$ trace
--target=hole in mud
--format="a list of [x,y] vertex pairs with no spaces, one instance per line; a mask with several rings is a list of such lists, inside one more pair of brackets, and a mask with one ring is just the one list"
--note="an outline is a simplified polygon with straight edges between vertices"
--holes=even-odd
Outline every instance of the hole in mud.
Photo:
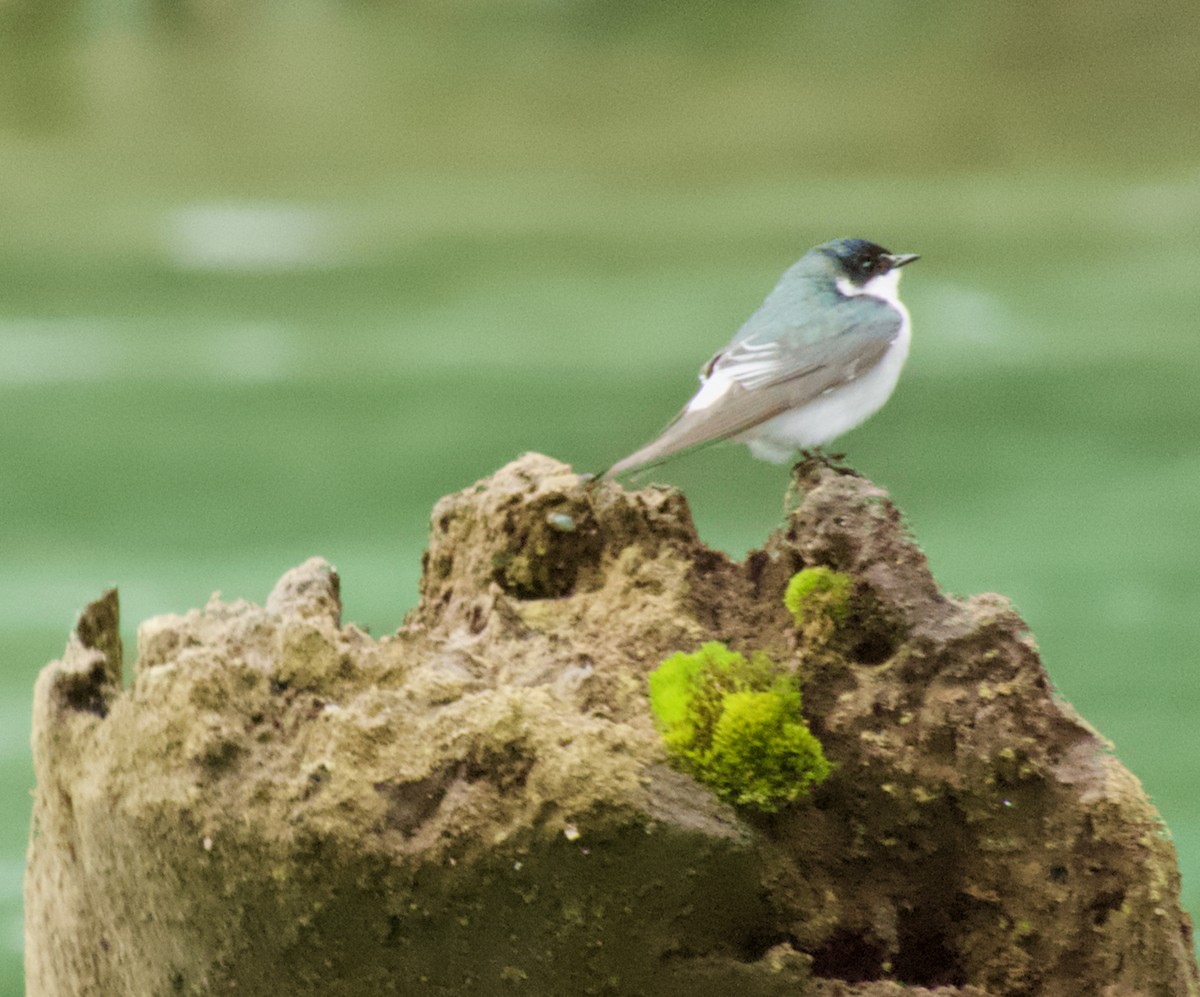
[[786,933],[765,930],[765,926],[750,927],[747,934],[740,938],[734,940],[735,950],[735,958],[742,963],[751,964],[761,961],[769,950],[780,944],[794,942],[794,937]]
[[604,545],[599,529],[589,505],[569,500],[563,495],[551,495],[508,513],[503,524],[503,534],[510,539],[492,554],[492,577],[508,595],[524,600],[562,597],[574,591],[582,573],[587,574],[599,563]]
[[891,658],[895,651],[896,643],[891,634],[874,633],[869,634],[852,648],[851,657],[856,661],[865,665],[877,665],[882,664]]
[[75,711],[92,713],[102,718],[106,717],[108,712],[108,701],[106,693],[109,688],[105,660],[97,657],[89,665],[86,671],[76,672],[60,672],[57,683],[66,706]]
[[67,705],[74,711],[92,713],[104,719],[107,715],[107,705],[100,680],[95,680],[89,675],[87,679],[73,683],[67,687],[65,696]]
[[1121,890],[1100,893],[1093,902],[1087,908],[1094,926],[1101,926],[1105,924],[1111,914],[1122,906],[1125,898],[1125,892]]
[[916,912],[902,919],[898,927],[898,940],[899,950],[893,962],[894,977],[907,983],[928,987],[966,985],[966,976],[959,965],[957,955],[947,936],[945,918],[952,916],[949,911],[939,911],[936,916],[926,912]]
[[862,934],[846,931],[835,933],[820,949],[812,953],[813,959],[812,969],[815,976],[838,979],[853,983],[879,980],[884,974],[883,965],[887,953],[882,943],[871,941]]
[[525,785],[529,773],[535,760],[515,741],[498,749],[492,748],[478,753],[469,758],[462,767],[460,775],[469,782],[487,781],[497,786],[501,791],[508,792],[519,789]]
[[894,609],[882,602],[871,587],[861,582],[856,585],[851,602],[851,614],[843,629],[848,641],[847,656],[856,663],[869,666],[881,665],[891,659],[907,637],[907,628],[897,616]]
[[477,603],[471,607],[468,618],[468,628],[471,633],[476,634],[480,633],[485,627],[487,620],[487,614],[484,606]]
[[436,812],[446,794],[451,775],[447,770],[441,770],[425,778],[407,782],[379,782],[374,784],[374,788],[388,802],[387,824],[398,830],[407,837],[411,837],[422,824]]

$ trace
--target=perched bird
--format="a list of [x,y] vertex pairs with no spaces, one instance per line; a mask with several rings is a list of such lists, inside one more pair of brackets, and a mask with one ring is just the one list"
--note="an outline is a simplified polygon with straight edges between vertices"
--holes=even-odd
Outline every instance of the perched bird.
[[821,446],[866,420],[884,404],[894,390],[910,346],[910,318],[898,295],[899,269],[919,258],[914,254],[892,254],[873,242],[848,238],[817,245],[791,267],[725,348],[712,357],[699,372],[701,388],[658,438],[610,467],[601,477],[609,477],[660,462],[677,453],[715,441],[728,440],[745,443],[755,457],[781,464],[799,451]]

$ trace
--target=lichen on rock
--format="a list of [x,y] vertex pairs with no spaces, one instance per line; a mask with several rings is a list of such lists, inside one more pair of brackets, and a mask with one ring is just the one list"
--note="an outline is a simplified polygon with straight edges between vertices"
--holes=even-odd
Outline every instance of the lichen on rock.
[[[1000,596],[943,597],[885,493],[869,482],[814,466],[801,471],[802,502],[777,534],[740,564],[701,545],[679,492],[589,484],[550,458],[528,455],[435,506],[419,604],[396,634],[376,640],[342,619],[336,571],[317,558],[287,573],[263,606],[213,599],[204,609],[142,623],[131,686],[123,690],[114,592],[88,607],[61,661],[46,666],[35,689],[35,811],[26,887],[27,986],[31,997],[186,994],[713,994],[891,997],[932,992],[948,995],[1198,995],[1189,918],[1179,909],[1175,852],[1145,794],[1096,733],[1054,694],[1024,623]],[[647,703],[647,673],[673,652],[709,641],[768,654],[802,686],[805,716],[835,767],[825,782],[769,815],[734,808],[669,764]],[[821,568],[852,580],[848,614],[826,642],[801,634],[782,600],[790,578]]]

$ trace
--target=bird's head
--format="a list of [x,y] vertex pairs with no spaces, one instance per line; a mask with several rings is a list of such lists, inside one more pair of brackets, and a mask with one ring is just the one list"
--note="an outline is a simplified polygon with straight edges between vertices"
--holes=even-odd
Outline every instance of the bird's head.
[[824,271],[843,295],[850,296],[865,294],[881,297],[893,296],[899,275],[894,271],[920,258],[915,254],[895,254],[872,242],[860,239],[840,239],[819,245],[806,254],[815,270]]

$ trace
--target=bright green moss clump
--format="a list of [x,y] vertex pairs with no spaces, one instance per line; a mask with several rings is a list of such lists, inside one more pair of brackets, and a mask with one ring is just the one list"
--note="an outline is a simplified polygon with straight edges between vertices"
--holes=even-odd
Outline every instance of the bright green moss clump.
[[822,566],[803,569],[791,578],[784,595],[784,603],[795,619],[797,627],[807,630],[823,631],[825,637],[848,618],[853,580],[847,575]]
[[807,727],[801,713],[802,698],[794,680],[764,654],[756,653],[749,660],[718,642],[708,642],[693,654],[678,653],[665,660],[649,677],[651,707],[667,747],[677,765],[730,802],[772,812],[793,801],[827,777],[831,769],[820,744]]

